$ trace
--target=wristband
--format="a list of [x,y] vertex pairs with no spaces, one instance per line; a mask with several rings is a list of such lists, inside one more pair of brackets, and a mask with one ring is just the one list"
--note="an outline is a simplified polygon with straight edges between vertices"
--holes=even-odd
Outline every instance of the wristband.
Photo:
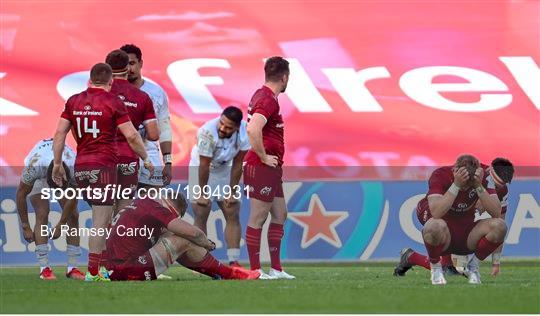
[[169,154],[164,154],[163,156],[163,160],[165,164],[172,164],[172,156],[169,152]]
[[452,184],[448,190],[446,190],[456,196],[459,194],[459,190],[460,190],[459,186],[458,186],[454,183],[452,183]]
[[484,192],[486,192],[486,189],[482,186],[480,186],[475,189],[478,195]]

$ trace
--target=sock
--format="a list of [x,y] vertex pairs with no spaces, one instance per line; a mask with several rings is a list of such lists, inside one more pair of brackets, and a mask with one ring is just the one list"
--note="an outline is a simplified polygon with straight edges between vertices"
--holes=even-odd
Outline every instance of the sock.
[[481,238],[477,244],[477,248],[476,249],[475,254],[478,259],[483,260],[497,249],[502,243],[502,242],[495,243],[490,241],[489,241],[485,236]]
[[247,226],[246,231],[246,241],[248,253],[250,264],[251,270],[256,270],[261,268],[260,259],[260,247],[262,228],[257,229],[249,226]]
[[49,252],[48,243],[44,244],[36,245],[35,251],[38,263],[40,267],[40,273],[47,267],[49,267],[48,252]]
[[108,269],[108,255],[107,250],[103,250],[101,253],[100,261],[99,266],[102,266]]
[[198,262],[193,262],[184,255],[179,258],[177,262],[186,267],[190,269],[209,276],[215,278],[229,279],[232,274],[232,268],[226,265],[222,264],[217,260],[208,252],[202,260]]
[[441,265],[444,267],[454,266],[453,265],[452,259],[451,255],[444,255],[446,256],[441,256]]
[[270,223],[268,231],[268,245],[270,253],[271,267],[276,270],[281,271],[282,269],[280,259],[280,253],[281,241],[284,234],[283,225],[274,223]]
[[78,260],[81,255],[81,251],[79,246],[69,245],[68,243],[66,251],[68,257],[67,266],[68,264],[68,269],[67,273],[70,273],[72,269],[78,265]]
[[227,253],[228,261],[231,262],[238,261],[238,260],[240,256],[240,249],[238,248],[229,248],[228,250],[227,248]]
[[88,258],[88,270],[90,273],[91,274],[95,276],[96,275],[99,273],[99,266],[101,254],[95,253],[89,253]]
[[413,252],[410,256],[408,260],[409,263],[413,265],[424,267],[425,269],[430,270],[430,266],[429,261],[427,256],[420,254],[416,252]]
[[426,242],[424,242],[429,258],[430,262],[435,264],[439,262],[440,261],[440,257],[444,249],[444,244],[441,243],[440,245],[434,246]]

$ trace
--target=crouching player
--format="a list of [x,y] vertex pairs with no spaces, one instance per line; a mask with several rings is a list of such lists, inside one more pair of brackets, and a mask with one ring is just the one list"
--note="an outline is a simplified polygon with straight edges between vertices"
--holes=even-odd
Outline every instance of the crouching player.
[[[425,198],[420,201],[417,208],[417,215],[419,220],[424,226],[422,233],[430,264],[432,284],[437,285],[447,284],[445,279],[439,257],[451,254],[468,255],[467,269],[469,274],[469,284],[480,284],[479,261],[483,260],[500,246],[504,240],[507,228],[505,222],[500,218],[501,210],[501,204],[498,198],[493,183],[488,184],[487,177],[476,158],[470,155],[461,155],[453,166],[447,166],[436,169],[432,174],[429,180],[429,190]],[[475,206],[479,200],[482,204],[484,209],[493,217],[475,222]]]
[[[505,158],[498,157],[493,160],[490,166],[481,165],[487,175],[486,179],[489,186],[495,186],[497,196],[501,204],[501,218],[505,219],[507,209],[508,189],[508,184],[512,181],[514,173],[514,168],[512,162]],[[404,276],[407,271],[412,267],[417,265],[430,270],[430,262],[428,257],[417,252],[410,248],[406,248],[401,251],[400,263],[396,267],[394,271],[394,276]],[[500,261],[502,250],[502,243],[492,254],[492,276],[499,274]],[[442,267],[445,272],[457,271],[449,274],[460,274],[453,265],[450,254],[441,258]],[[475,207],[480,214],[486,211],[479,199]],[[460,259],[464,258],[465,266],[467,263],[467,256],[456,256]],[[458,259],[458,262],[463,261]]]
[[112,281],[131,280],[155,280],[156,276],[165,272],[175,261],[188,268],[216,279],[258,279],[261,274],[257,271],[251,271],[236,267],[232,267],[222,264],[212,256],[209,251],[215,250],[215,244],[198,228],[182,220],[179,215],[185,213],[187,205],[185,199],[181,196],[175,199],[160,199],[154,200],[147,198],[135,199],[133,203],[125,207],[113,218],[111,226],[111,234],[107,241],[109,260],[110,277]]

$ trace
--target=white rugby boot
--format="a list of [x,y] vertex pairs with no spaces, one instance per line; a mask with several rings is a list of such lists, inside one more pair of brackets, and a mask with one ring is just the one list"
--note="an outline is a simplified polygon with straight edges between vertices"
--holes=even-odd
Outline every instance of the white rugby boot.
[[466,275],[467,275],[469,280],[469,284],[481,284],[480,274],[479,269],[480,261],[476,256],[475,254],[472,254],[468,256],[468,261],[466,271],[467,271]]
[[276,278],[277,279],[295,279],[296,277],[287,273],[284,271],[283,270],[281,271],[271,268],[269,272],[269,275]]
[[258,269],[258,270],[260,274],[259,279],[262,280],[274,280],[278,278],[275,277],[265,273],[262,269]]
[[431,281],[433,285],[444,285],[447,283],[444,274],[441,263],[439,262],[435,264],[434,263],[430,263],[431,277]]

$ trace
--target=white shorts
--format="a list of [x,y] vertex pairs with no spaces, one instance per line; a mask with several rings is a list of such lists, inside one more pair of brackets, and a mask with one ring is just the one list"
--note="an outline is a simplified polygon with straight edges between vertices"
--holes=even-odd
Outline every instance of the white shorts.
[[37,194],[41,194],[41,190],[44,188],[49,188],[49,187],[45,179],[38,179],[34,182],[32,190],[29,194],[29,196],[32,196]]
[[150,177],[150,172],[143,165],[142,159],[140,159],[139,167],[139,177],[138,182],[148,185],[157,186],[163,186],[163,176],[162,176],[164,164],[161,156],[161,152],[150,151],[148,156],[150,160],[154,166],[154,173],[152,177]]
[[[231,166],[224,165],[218,169],[210,170],[207,186],[209,187],[210,197],[210,201],[223,201],[225,196],[230,195],[231,190],[230,185]],[[199,179],[198,166],[189,166],[188,187],[188,198],[191,203],[195,203],[203,189],[204,188],[199,187]],[[197,190],[193,188],[198,187]]]

